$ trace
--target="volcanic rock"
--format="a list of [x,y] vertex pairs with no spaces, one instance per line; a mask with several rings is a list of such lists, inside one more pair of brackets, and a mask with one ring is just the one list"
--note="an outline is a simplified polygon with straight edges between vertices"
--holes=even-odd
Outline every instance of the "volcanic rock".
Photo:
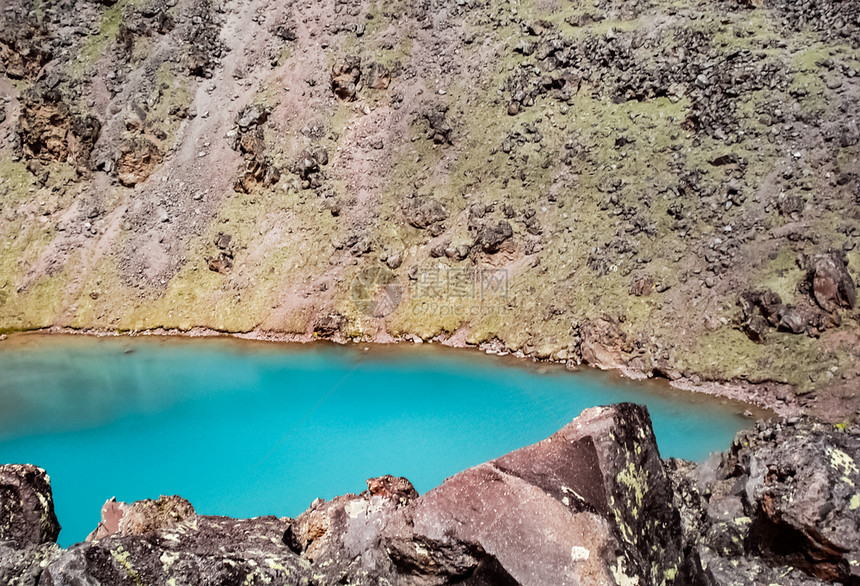
[[146,180],[154,171],[162,159],[162,154],[158,147],[150,140],[140,135],[126,140],[119,146],[119,155],[115,163],[115,169],[117,177],[124,186],[131,187]]
[[442,204],[431,196],[414,196],[404,200],[401,209],[407,222],[412,226],[416,228],[423,229],[442,222],[447,219],[447,214]]
[[21,586],[35,586],[40,583],[40,577],[45,567],[62,552],[55,544],[60,528],[54,511],[50,481],[44,470],[30,465],[0,465],[0,583]]
[[406,522],[411,525],[413,542],[452,545],[459,543],[473,544],[492,556],[517,585],[635,584],[685,583],[680,517],[671,503],[671,486],[660,461],[646,409],[625,403],[613,407],[589,409],[549,439],[460,473],[417,500]]
[[54,510],[49,477],[44,470],[31,465],[0,465],[0,542],[19,548],[27,546],[55,542],[60,529]]
[[484,252],[489,254],[493,254],[499,251],[502,245],[513,236],[513,230],[509,222],[503,220],[495,224],[485,224],[479,227],[475,238],[474,245]]
[[853,308],[856,302],[856,288],[853,280],[848,272],[846,262],[836,254],[825,254],[817,256],[814,261],[812,278],[814,298],[820,307],[826,311],[832,312],[841,307],[848,308]]
[[331,80],[332,91],[340,99],[346,101],[353,101],[357,98],[358,85],[361,75],[360,64],[360,58],[356,57],[347,57],[337,61],[332,67]]
[[860,434],[841,432],[830,425],[802,419],[780,424],[759,423],[755,429],[741,432],[729,451],[697,467],[670,462],[677,504],[683,502],[685,533],[689,545],[699,548],[710,584],[778,583],[791,586],[829,583],[860,584],[860,494],[856,488],[860,483]]

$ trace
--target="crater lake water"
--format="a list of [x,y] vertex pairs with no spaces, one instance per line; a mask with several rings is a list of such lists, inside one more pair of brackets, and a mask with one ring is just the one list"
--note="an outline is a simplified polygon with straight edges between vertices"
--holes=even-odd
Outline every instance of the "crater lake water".
[[471,352],[425,346],[382,349],[356,346],[267,344],[218,339],[89,338],[73,336],[23,336],[0,343],[0,463],[33,463],[49,471],[64,546],[84,539],[98,524],[101,506],[110,496],[125,501],[177,494],[189,499],[199,513],[247,517],[262,515],[297,516],[315,499],[364,490],[366,478],[388,474],[408,477],[422,494],[461,470],[548,437],[588,407],[626,401],[648,405],[662,455],[697,460],[729,446],[735,433],[752,422],[741,415],[745,405],[668,389],[664,384],[628,381],[602,372],[569,372],[555,365],[543,366]]

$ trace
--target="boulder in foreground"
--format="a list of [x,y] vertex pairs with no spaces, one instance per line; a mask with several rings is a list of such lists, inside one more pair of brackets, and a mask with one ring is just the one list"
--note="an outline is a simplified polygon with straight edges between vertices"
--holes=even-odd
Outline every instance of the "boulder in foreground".
[[455,475],[421,497],[407,479],[387,476],[368,480],[368,491],[316,502],[296,519],[269,517],[242,520],[197,515],[190,503],[177,496],[128,504],[108,500],[102,511],[102,521],[87,541],[62,551],[54,542],[58,531],[46,473],[32,466],[0,466],[0,583],[47,586],[89,584],[241,584],[433,586],[447,584],[474,586],[630,586],[671,586],[860,584],[860,472],[860,435],[806,420],[760,424],[756,430],[741,432],[729,452],[716,454],[703,465],[660,459],[646,408],[623,404],[590,409],[550,438]]

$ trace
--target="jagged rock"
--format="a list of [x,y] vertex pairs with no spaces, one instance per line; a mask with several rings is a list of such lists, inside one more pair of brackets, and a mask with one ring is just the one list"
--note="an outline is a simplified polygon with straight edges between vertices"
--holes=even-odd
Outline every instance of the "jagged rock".
[[[301,178],[306,180],[320,171],[320,161],[310,151],[304,151],[296,162],[293,168],[295,173]],[[327,152],[324,157],[327,161]]]
[[18,124],[18,133],[20,137],[23,153],[26,157],[47,162],[69,162],[80,167],[89,168],[91,152],[101,132],[101,124],[94,116],[78,116],[73,114],[59,91],[41,86],[25,92],[22,101],[22,109]]
[[21,586],[35,586],[40,583],[40,576],[44,567],[60,554],[60,549],[54,544],[61,529],[54,512],[50,480],[44,470],[30,465],[0,465],[0,583]]
[[226,234],[219,232],[215,239],[214,243],[216,247],[223,251],[229,250],[232,242],[232,235]]
[[489,254],[493,254],[499,251],[503,244],[513,236],[513,230],[509,222],[503,220],[495,224],[485,224],[479,227],[475,238],[474,245],[484,252]]
[[[646,409],[624,403],[613,407],[589,409],[549,439],[460,473],[417,500],[403,521],[407,526],[398,530],[397,555],[405,557],[410,539],[416,548],[425,543],[448,545],[472,544],[493,557],[513,584],[536,585],[688,584],[690,577],[683,572],[680,517],[672,505],[671,486],[660,461]],[[412,560],[422,556],[413,549]],[[411,539],[402,538],[411,531]]]
[[117,177],[122,185],[131,187],[146,180],[160,163],[162,159],[162,153],[153,142],[142,136],[138,136],[124,140],[119,147],[119,154],[114,166]]
[[847,269],[847,263],[841,258],[834,254],[825,254],[817,256],[814,261],[812,277],[813,293],[815,300],[822,309],[829,312],[833,312],[841,307],[848,308],[853,308],[856,302],[856,288],[854,282]]
[[266,145],[263,125],[267,120],[271,110],[258,105],[249,105],[240,110],[236,117],[236,126],[231,147],[243,154],[243,161],[233,185],[234,191],[242,193],[251,193],[261,186],[271,186],[277,184],[281,177],[281,171],[270,159],[266,154]]
[[515,585],[616,584],[620,583],[659,584],[685,583],[691,576],[685,573],[679,518],[671,503],[671,487],[660,462],[646,410],[630,404],[589,410],[548,440],[460,473],[419,499],[407,481],[390,477],[368,481],[368,492],[316,503],[292,524],[285,538],[291,548],[333,578],[355,572],[358,566],[377,571],[397,584],[478,584]]
[[370,64],[364,76],[366,87],[373,89],[382,90],[386,89],[389,87],[391,79],[391,72],[384,66],[375,62]]
[[387,574],[391,572],[391,563],[385,550],[384,536],[388,525],[400,509],[407,506],[418,496],[408,479],[389,477],[368,480],[369,490],[358,495],[348,495],[337,497],[330,501],[317,501],[291,524],[283,539],[291,549],[316,566],[325,569],[332,577],[345,573],[358,561],[358,565]]
[[18,11],[13,6],[5,7],[3,17],[0,21],[0,71],[12,79],[31,79],[36,77],[42,69],[52,58],[52,53],[49,48],[48,37],[44,24],[35,16],[36,12]]
[[625,364],[624,354],[633,350],[626,336],[616,322],[608,318],[601,318],[587,321],[580,326],[580,343],[582,360],[586,363],[601,368],[618,368]]
[[803,210],[806,203],[802,197],[798,196],[789,196],[779,201],[779,210],[781,214],[788,216],[795,214],[800,214]]
[[670,466],[675,486],[684,488],[675,495],[683,494],[689,530],[685,533],[688,546],[698,547],[712,584],[780,583],[792,586],[836,582],[848,585],[860,583],[860,494],[856,488],[860,483],[860,434],[842,432],[829,425],[803,419],[785,424],[759,423],[756,429],[740,432],[729,451],[699,466]]
[[777,316],[779,329],[796,334],[800,334],[806,331],[810,321],[810,317],[806,315],[796,308],[788,305],[784,305],[779,308]]
[[655,284],[653,277],[647,275],[633,278],[629,290],[629,294],[641,297],[650,295],[650,294],[654,288]]
[[424,117],[427,121],[430,128],[428,135],[436,144],[447,144],[451,142],[451,134],[453,130],[447,121],[446,117],[448,106],[444,105],[438,105],[433,108],[424,114]]
[[277,184],[281,176],[280,170],[275,166],[271,162],[267,157],[256,157],[245,160],[237,178],[234,182],[234,190],[241,193],[251,193],[260,186],[271,186]]
[[217,19],[218,13],[209,0],[193,0],[187,20],[193,25],[186,27],[184,34],[184,44],[185,50],[184,63],[191,75],[202,77],[211,77],[212,71],[219,61],[223,51],[223,46],[219,38],[221,26]]
[[762,343],[766,340],[768,327],[769,327],[767,321],[759,315],[753,315],[752,317],[746,318],[742,324],[742,329],[749,339],[757,343]]
[[404,200],[401,207],[402,212],[407,222],[412,226],[419,229],[424,229],[443,222],[447,219],[447,213],[441,203],[432,197],[428,196],[413,196]]
[[[0,511],[0,579],[23,585],[175,583],[212,584],[260,583],[437,586],[455,583],[469,586],[662,585],[713,586],[758,583],[809,586],[827,583],[860,584],[860,435],[804,419],[765,424],[740,433],[729,451],[698,465],[672,460],[665,467],[660,459],[646,408],[628,404],[588,409],[551,438],[455,475],[420,498],[408,480],[391,476],[369,479],[366,492],[316,502],[295,520],[266,517],[242,520],[197,515],[189,503],[176,496],[128,504],[108,501],[102,511],[102,522],[88,541],[61,552],[52,542],[58,532],[45,473],[31,466],[0,466]],[[329,325],[318,323],[318,332],[340,328],[343,318],[333,313]]]
[[271,32],[283,40],[288,42],[292,42],[298,40],[297,25],[291,15],[274,26],[271,30]]
[[357,96],[357,90],[359,81],[361,77],[361,72],[360,67],[361,63],[359,57],[346,57],[337,61],[332,67],[331,82],[332,90],[339,99],[346,101],[354,101]]
[[0,465],[0,541],[12,547],[22,548],[28,545],[38,545],[55,542],[61,529],[54,511],[50,479],[45,471],[32,465]]
[[326,166],[329,162],[329,157],[328,152],[326,148],[322,146],[317,146],[312,149],[311,154],[312,158],[321,166]]
[[395,270],[401,266],[403,261],[402,254],[398,252],[390,253],[386,258],[385,263],[390,269]]
[[157,501],[145,500],[128,504],[111,499],[106,502],[101,511],[101,520],[97,528],[87,537],[86,541],[98,540],[114,535],[118,536],[141,535],[154,532],[160,529],[170,529],[180,523],[194,518],[196,514],[193,508],[189,502],[177,496],[168,497],[162,496]]
[[340,333],[342,329],[346,324],[346,318],[338,313],[331,313],[320,316],[316,321],[314,325],[314,333],[317,335],[328,338]]
[[23,548],[10,547],[7,543],[0,542],[0,583],[18,586],[38,586],[45,583],[41,581],[44,569],[61,555],[62,551],[55,543],[46,543],[39,545],[29,545]]
[[742,329],[752,341],[759,343],[765,342],[768,328],[775,328],[796,334],[807,333],[816,320],[812,312],[795,307],[791,305],[783,304],[779,295],[768,289],[756,291],[748,291],[741,294],[738,302],[742,309],[743,317],[741,324]]
[[286,584],[309,584],[308,565],[285,546],[280,539],[289,526],[289,520],[266,517],[244,520],[192,515],[167,528],[159,527],[141,534],[116,535],[74,546],[49,565],[42,574],[39,585],[56,586],[71,584],[245,584],[273,583]]
[[243,132],[252,126],[260,126],[265,123],[268,118],[269,110],[259,105],[252,104],[244,108],[237,114],[236,123]]
[[860,440],[855,436],[832,432],[817,434],[813,425],[810,430],[781,430],[774,443],[750,452],[750,458],[755,458],[762,473],[750,475],[751,491],[755,501],[750,530],[750,544],[762,557],[801,569],[826,581],[860,584],[860,497],[856,487],[860,484]]
[[207,257],[206,259],[207,265],[210,271],[222,274],[227,274],[233,266],[233,256],[231,252],[222,252],[213,257]]

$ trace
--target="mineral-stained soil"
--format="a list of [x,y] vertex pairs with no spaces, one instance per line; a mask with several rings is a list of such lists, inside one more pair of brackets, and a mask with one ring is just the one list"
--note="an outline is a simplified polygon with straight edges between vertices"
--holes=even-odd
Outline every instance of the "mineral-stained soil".
[[857,419],[860,335],[856,299],[860,230],[860,3],[840,0],[569,1],[565,0],[81,0],[6,0],[0,16],[0,332],[56,327],[80,330],[209,330],[294,339],[434,340],[473,345],[577,364],[584,361],[642,376],[664,376],[685,387],[725,384],[762,403],[792,404],[840,422]]
[[0,579],[20,586],[75,584],[235,584],[440,586],[450,584],[497,586],[703,586],[765,584],[800,586],[860,584],[860,471],[860,429],[811,422],[806,417],[767,423],[739,434],[731,449],[701,465],[660,458],[646,408],[625,404],[589,409],[550,438],[457,474],[423,496],[405,478],[386,476],[368,480],[368,491],[315,501],[296,519],[268,517],[243,520],[197,515],[190,503],[177,495],[127,504],[110,499],[102,508],[102,520],[85,542],[63,550],[55,545],[58,528],[46,471],[30,466],[0,466]]

